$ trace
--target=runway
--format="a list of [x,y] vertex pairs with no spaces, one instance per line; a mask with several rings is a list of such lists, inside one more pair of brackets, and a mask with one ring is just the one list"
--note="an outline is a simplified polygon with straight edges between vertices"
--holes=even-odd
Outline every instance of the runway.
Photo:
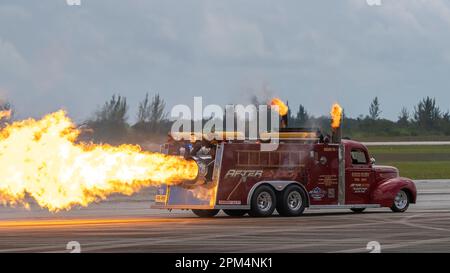
[[450,180],[436,180],[434,181],[415,181],[419,192],[417,205],[412,205],[406,213],[393,213],[388,209],[372,209],[359,215],[345,210],[308,210],[302,217],[288,218],[275,216],[268,218],[253,218],[249,217],[233,218],[221,214],[217,217],[210,219],[198,218],[188,211],[175,211],[171,212],[148,209],[151,203],[149,199],[150,193],[145,191],[131,198],[118,196],[109,201],[94,204],[89,207],[56,214],[52,214],[34,207],[29,211],[17,208],[0,207],[0,252],[70,252],[66,248],[68,242],[77,241],[80,245],[82,252],[218,252],[226,253],[251,252],[275,253],[280,252],[368,252],[366,245],[373,240],[380,244],[381,252],[450,252]]

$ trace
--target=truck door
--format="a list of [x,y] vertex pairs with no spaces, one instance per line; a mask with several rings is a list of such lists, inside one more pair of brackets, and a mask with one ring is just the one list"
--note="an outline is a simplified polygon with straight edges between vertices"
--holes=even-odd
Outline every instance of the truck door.
[[307,186],[308,193],[310,198],[311,205],[336,205],[338,202],[338,174],[339,164],[338,155],[339,145],[331,145],[319,144],[315,145],[313,166],[310,167],[310,181]]
[[346,182],[346,204],[368,204],[370,200],[370,187],[374,179],[374,175],[367,151],[362,148],[352,148],[347,155]]

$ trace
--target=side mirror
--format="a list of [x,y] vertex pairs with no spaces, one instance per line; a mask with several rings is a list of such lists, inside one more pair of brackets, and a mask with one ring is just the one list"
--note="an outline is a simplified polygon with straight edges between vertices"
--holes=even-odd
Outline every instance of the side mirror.
[[376,162],[376,159],[373,157],[371,157],[370,161],[373,166]]

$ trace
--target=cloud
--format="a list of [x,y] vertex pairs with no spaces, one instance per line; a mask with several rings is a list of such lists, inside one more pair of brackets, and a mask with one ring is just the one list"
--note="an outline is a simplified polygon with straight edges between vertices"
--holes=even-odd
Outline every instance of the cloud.
[[0,88],[7,91],[22,116],[37,115],[64,107],[79,121],[87,117],[112,94],[119,93],[127,96],[132,106],[136,105],[146,92],[160,92],[170,105],[192,101],[192,96],[203,95],[208,103],[239,102],[250,88],[258,95],[263,86],[270,85],[272,92],[289,101],[294,108],[302,102],[313,115],[326,114],[330,104],[337,100],[345,106],[347,114],[354,116],[366,112],[371,99],[375,96],[380,97],[385,117],[396,118],[400,103],[410,108],[424,95],[436,96],[443,108],[450,104],[450,95],[446,89],[450,82],[446,72],[450,67],[450,2],[443,0],[383,0],[381,7],[369,7],[364,0],[328,1],[301,1],[239,0],[217,1],[195,0],[178,1],[118,0],[85,0],[80,7],[68,7],[64,1],[15,1],[7,5],[0,5]]
[[231,58],[236,59],[253,57],[258,58],[263,58],[267,55],[267,50],[264,42],[264,38],[263,34],[256,23],[252,23],[247,21],[242,18],[238,18],[231,16],[220,15],[209,12],[205,13],[205,25],[203,33],[202,31],[203,40],[212,58]]
[[28,63],[17,49],[11,42],[4,40],[0,38],[0,73],[10,77],[19,77],[25,75],[28,65]]

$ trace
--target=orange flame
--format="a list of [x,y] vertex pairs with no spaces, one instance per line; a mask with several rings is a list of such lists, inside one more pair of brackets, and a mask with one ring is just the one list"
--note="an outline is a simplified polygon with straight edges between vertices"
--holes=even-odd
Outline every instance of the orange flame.
[[287,105],[285,104],[284,103],[281,99],[277,98],[273,98],[270,103],[271,106],[276,106],[280,107],[278,109],[279,115],[284,116],[287,114],[288,114],[289,109]]
[[9,119],[11,117],[12,113],[12,111],[10,110],[2,110],[4,111],[0,111],[0,120],[5,119]]
[[63,110],[48,115],[40,120],[30,119],[10,124],[0,131],[0,203],[4,205],[22,205],[28,209],[29,204],[26,200],[27,196],[32,197],[40,207],[46,208],[50,211],[68,210],[76,205],[86,206],[90,203],[103,199],[114,193],[130,195],[138,191],[144,187],[165,184],[176,184],[184,180],[195,179],[199,168],[195,162],[186,160],[180,157],[142,151],[138,145],[125,145],[117,146],[76,143],[79,132]]
[[331,125],[333,129],[339,128],[341,123],[343,109],[342,108],[339,104],[335,103],[332,107],[330,114],[331,114],[332,119],[332,123]]

